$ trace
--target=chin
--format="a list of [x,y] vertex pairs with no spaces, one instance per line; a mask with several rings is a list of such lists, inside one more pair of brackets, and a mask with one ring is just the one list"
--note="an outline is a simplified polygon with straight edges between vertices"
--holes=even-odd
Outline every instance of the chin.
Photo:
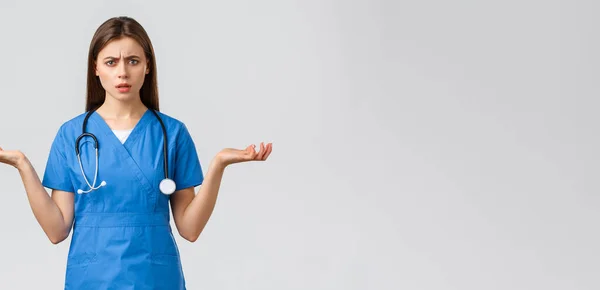
[[139,92],[131,92],[123,93],[116,91],[118,92],[111,92],[109,95],[113,98],[118,101],[124,102],[128,102],[134,100],[139,97]]

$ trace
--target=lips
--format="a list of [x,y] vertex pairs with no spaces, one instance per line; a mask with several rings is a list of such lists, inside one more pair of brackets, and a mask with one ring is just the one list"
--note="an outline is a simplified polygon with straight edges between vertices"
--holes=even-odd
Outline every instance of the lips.
[[130,85],[126,83],[121,83],[116,86],[117,90],[121,93],[128,93],[130,91],[131,85]]

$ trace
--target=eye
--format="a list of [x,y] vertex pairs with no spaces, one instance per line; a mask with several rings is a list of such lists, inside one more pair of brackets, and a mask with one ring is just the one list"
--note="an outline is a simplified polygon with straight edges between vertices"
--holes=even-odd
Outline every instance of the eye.
[[131,63],[135,65],[136,64],[140,61],[134,59],[130,61]]
[[115,63],[114,62],[113,60],[112,60],[108,60],[110,61],[105,62],[105,64],[110,66]]

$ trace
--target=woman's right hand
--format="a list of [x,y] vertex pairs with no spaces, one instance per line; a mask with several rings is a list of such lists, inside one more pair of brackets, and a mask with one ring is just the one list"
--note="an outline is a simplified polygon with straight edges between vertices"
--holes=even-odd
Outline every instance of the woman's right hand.
[[21,152],[17,150],[8,151],[4,151],[0,146],[0,163],[3,163],[8,164],[18,169],[18,165],[22,163],[26,158],[26,156]]

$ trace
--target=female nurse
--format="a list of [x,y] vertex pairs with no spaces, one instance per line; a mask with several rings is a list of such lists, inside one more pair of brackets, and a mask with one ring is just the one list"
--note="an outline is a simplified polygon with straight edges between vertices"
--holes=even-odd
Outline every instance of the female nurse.
[[[204,176],[192,138],[185,125],[180,121],[159,111],[156,62],[152,44],[143,27],[134,19],[127,17],[115,17],[104,22],[96,31],[90,45],[88,63],[86,111],[61,125],[51,146],[43,178],[39,180],[36,172],[26,156],[18,150],[0,150],[0,162],[14,166],[20,173],[34,216],[51,242],[55,244],[65,240],[72,231],[65,278],[65,289],[186,289],[180,257],[170,224],[170,209],[178,232],[184,239],[193,242],[197,239],[208,221],[214,208],[225,167],[240,162],[266,160],[272,150],[272,144],[261,142],[259,149],[252,145],[244,149],[226,148],[219,152],[209,165]],[[200,185],[199,192],[194,192],[195,187]],[[45,188],[51,189],[50,196]]]

